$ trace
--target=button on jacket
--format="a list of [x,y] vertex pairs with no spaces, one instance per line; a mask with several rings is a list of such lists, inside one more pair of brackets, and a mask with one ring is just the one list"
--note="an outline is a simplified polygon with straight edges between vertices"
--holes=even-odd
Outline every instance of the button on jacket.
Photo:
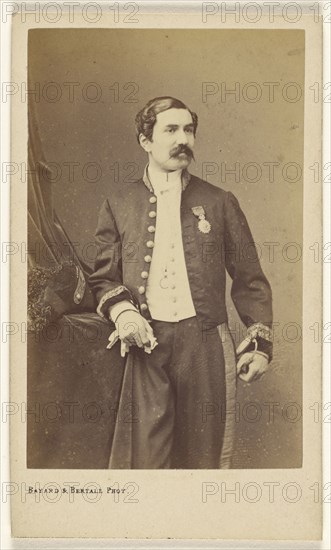
[[[183,170],[180,215],[183,247],[188,279],[197,319],[210,329],[227,321],[225,298],[226,270],[232,279],[231,296],[241,319],[247,327],[256,323],[272,326],[272,302],[270,286],[262,270],[257,257],[252,258],[253,240],[248,224],[235,196]],[[157,203],[154,199],[155,193],[145,171],[144,177],[132,183],[124,185],[113,191],[111,197],[104,201],[100,211],[96,236],[97,256],[94,269],[89,282],[99,304],[97,313],[108,318],[109,307],[123,300],[128,300],[137,307],[142,315],[148,320],[153,319],[146,300],[146,294],[155,241],[155,223],[157,219]],[[210,225],[200,225],[199,212]]]

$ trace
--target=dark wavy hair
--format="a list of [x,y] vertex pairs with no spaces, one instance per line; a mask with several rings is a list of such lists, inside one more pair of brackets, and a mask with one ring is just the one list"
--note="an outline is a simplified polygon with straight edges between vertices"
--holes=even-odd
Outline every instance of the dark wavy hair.
[[194,135],[195,137],[198,123],[198,117],[196,113],[192,111],[181,101],[175,98],[168,96],[164,96],[155,98],[149,101],[142,110],[139,111],[135,118],[136,134],[138,144],[140,134],[142,134],[150,141],[152,141],[153,128],[156,122],[157,113],[158,114],[172,108],[185,109],[189,111],[192,117],[194,129]]

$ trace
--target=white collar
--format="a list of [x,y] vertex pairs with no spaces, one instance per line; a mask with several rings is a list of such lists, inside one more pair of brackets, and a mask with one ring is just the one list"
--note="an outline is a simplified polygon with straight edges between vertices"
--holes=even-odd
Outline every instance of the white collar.
[[181,186],[182,182],[182,169],[176,170],[177,171],[165,172],[160,171],[148,165],[147,169],[148,171],[148,176],[151,183],[155,192],[168,190],[172,188],[176,188],[177,186]]

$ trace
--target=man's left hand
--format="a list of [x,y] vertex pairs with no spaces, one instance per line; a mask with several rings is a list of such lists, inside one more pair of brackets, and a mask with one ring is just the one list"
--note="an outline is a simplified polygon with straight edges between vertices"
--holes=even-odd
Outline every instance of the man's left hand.
[[260,378],[264,375],[268,368],[268,359],[264,355],[254,352],[247,352],[242,355],[237,364],[237,374],[241,380],[249,383],[256,380]]

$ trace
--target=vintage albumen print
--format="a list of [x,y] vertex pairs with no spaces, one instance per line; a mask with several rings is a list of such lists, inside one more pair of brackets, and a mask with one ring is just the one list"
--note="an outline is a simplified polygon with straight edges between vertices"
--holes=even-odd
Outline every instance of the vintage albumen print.
[[[316,86],[321,80],[321,23],[312,14],[291,25],[288,14],[279,18],[277,25],[263,16],[259,24],[220,24],[210,7],[184,16],[135,13],[102,14],[97,24],[90,22],[92,11],[81,15],[74,24],[65,18],[55,25],[15,14],[13,40],[13,82],[7,92],[13,100],[12,231],[13,245],[10,249],[14,285],[12,320],[19,328],[12,349],[12,432],[13,531],[17,536],[68,537],[317,539],[321,534],[321,440],[321,284],[322,248],[320,163],[321,102]],[[183,508],[190,510],[190,520],[184,522]],[[241,515],[240,526],[228,518]]]

